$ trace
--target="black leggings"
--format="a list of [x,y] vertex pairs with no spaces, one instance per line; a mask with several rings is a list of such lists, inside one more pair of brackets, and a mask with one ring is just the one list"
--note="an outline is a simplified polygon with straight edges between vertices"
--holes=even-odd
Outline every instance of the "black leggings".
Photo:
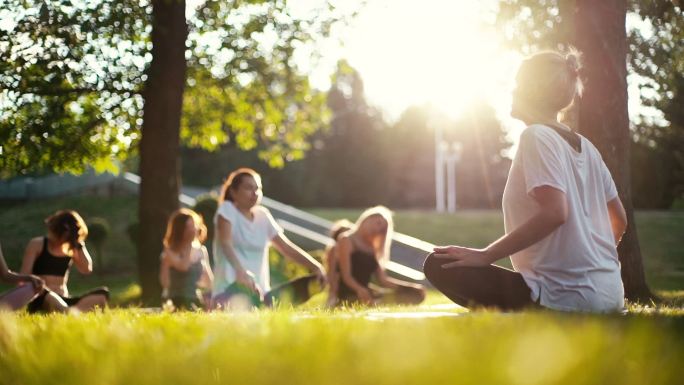
[[477,307],[486,307],[509,311],[521,310],[527,308],[540,307],[531,298],[531,292],[521,274],[504,268],[492,265],[481,267],[458,267],[443,269],[442,265],[451,261],[437,258],[431,253],[427,257],[424,263],[424,273],[426,277],[433,285],[437,289],[457,304],[468,308]]
[[[88,296],[93,295],[101,295],[105,296],[108,301],[109,299],[109,289],[106,287],[100,287],[89,291],[80,296],[74,297],[66,297],[58,295],[69,307],[75,306],[80,300]],[[44,311],[43,306],[46,297],[48,293],[46,290],[38,296],[28,304],[27,309],[28,313],[38,313]]]

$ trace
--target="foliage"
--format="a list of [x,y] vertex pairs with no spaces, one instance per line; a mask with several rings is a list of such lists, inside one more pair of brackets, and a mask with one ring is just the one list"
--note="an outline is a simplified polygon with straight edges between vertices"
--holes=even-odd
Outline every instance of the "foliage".
[[108,238],[111,231],[108,221],[106,219],[99,217],[93,217],[95,218],[90,218],[87,224],[88,228],[88,241],[93,244],[95,248],[96,258],[95,269],[99,271],[104,268],[104,245]]
[[218,207],[218,201],[215,194],[204,194],[197,197],[193,210],[202,216],[204,222],[207,228],[207,238],[206,243],[210,246],[207,248],[211,249],[211,245],[214,235],[214,217]]
[[[667,208],[684,195],[684,114],[681,107],[684,102],[684,21],[684,9],[678,2],[653,0],[643,1],[629,0],[628,5],[628,46],[628,69],[630,73],[630,81],[638,85],[642,104],[648,108],[648,115],[632,122],[633,140],[639,144],[635,148],[639,161],[633,162],[632,175],[636,181],[654,180],[653,168],[641,167],[642,162],[658,165],[656,187],[658,191],[653,195],[653,188],[645,191],[635,184],[635,202],[641,207]],[[528,53],[543,49],[561,49],[574,44],[574,9],[576,0],[502,0],[497,15],[497,24],[511,46]]]
[[108,237],[110,232],[110,228],[109,224],[105,218],[94,217],[89,220],[87,225],[89,230],[88,235],[88,241],[89,241],[96,245],[96,247],[100,247],[104,245]]
[[144,70],[148,61],[149,5],[144,1],[108,1],[90,2],[19,0],[6,0],[1,11],[3,22],[0,32],[0,177],[39,171],[83,171],[87,165],[92,165],[99,171],[116,169],[115,161],[124,159],[138,138],[142,104],[141,89],[145,77]]
[[[151,7],[150,2],[102,0],[90,2],[63,0],[6,0],[3,4],[0,42],[0,177],[44,171],[82,172],[88,164],[99,170],[116,170],[121,161],[135,154],[142,124],[143,90],[151,57]],[[306,139],[326,123],[324,96],[312,89],[305,74],[297,66],[295,56],[315,52],[315,42],[328,35],[332,25],[350,16],[326,4],[319,11],[296,18],[289,15],[286,1],[227,1],[209,0],[200,4],[189,21],[187,84],[181,137],[187,145],[212,149],[232,139],[242,150],[260,146],[260,156],[274,166],[282,167],[285,161],[300,158],[308,147]]]
[[[629,69],[638,76],[641,100],[644,105],[660,112],[663,119],[642,116],[640,121],[634,128],[636,141],[642,146],[651,150],[651,157],[657,164],[657,171],[664,183],[660,190],[663,197],[659,207],[669,207],[677,198],[682,199],[684,195],[684,113],[681,107],[684,103],[684,26],[684,9],[672,1],[631,1],[632,12],[640,17],[643,23],[640,29],[634,28],[629,31]],[[653,172],[651,168],[641,171],[647,174]]]

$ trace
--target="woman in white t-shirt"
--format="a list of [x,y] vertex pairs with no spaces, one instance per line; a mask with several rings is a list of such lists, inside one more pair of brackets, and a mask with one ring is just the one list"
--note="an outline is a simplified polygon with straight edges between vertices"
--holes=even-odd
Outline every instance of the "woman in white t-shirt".
[[[215,306],[221,307],[236,303],[236,297],[243,300],[237,304],[246,303],[251,306],[272,305],[274,301],[285,301],[291,304],[304,303],[312,294],[311,283],[317,281],[323,286],[325,282],[325,274],[321,264],[287,238],[268,210],[259,204],[263,195],[260,175],[251,169],[242,168],[231,173],[223,186],[218,209],[214,219],[216,232],[214,239],[214,273],[213,298]],[[268,251],[270,245],[291,260],[309,269],[311,275],[294,280],[271,290],[270,281]]]
[[[528,126],[523,132],[509,174],[503,197],[505,235],[482,250],[458,246],[436,247],[425,261],[424,270],[427,278],[441,291],[455,302],[463,306],[481,306],[512,310],[540,306],[556,310],[602,312],[620,311],[624,306],[624,294],[616,246],[626,229],[627,219],[613,180],[598,151],[590,141],[558,122],[558,113],[570,106],[576,96],[581,94],[581,82],[578,76],[579,58],[577,52],[564,55],[554,52],[545,52],[531,56],[522,63],[517,75],[517,86],[513,96],[512,116],[525,122]],[[491,265],[494,261],[510,256],[515,271]]]

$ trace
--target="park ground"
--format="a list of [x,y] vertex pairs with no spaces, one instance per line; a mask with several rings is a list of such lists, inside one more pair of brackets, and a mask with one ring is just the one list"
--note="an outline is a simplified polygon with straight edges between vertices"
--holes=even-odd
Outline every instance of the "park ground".
[[[331,311],[320,308],[321,297],[296,310],[286,308],[242,313],[183,314],[150,313],[138,308],[114,308],[102,314],[31,316],[21,313],[0,313],[0,385],[12,384],[459,384],[679,384],[684,375],[684,310],[682,306],[684,278],[683,212],[636,212],[648,282],[657,293],[671,300],[664,304],[631,304],[627,315],[584,315],[540,311],[510,314],[485,311],[470,312],[451,306],[439,293],[430,293],[426,304],[416,307],[357,308]],[[103,283],[112,287],[115,306],[134,303],[139,290],[134,281],[134,248],[125,230],[136,217],[135,197],[73,197],[0,207],[0,239],[6,259],[16,269],[27,239],[42,234],[42,219],[57,208],[74,208],[87,217],[104,217],[113,228],[105,248],[103,274],[83,277],[73,273],[73,292]],[[395,216],[397,230],[436,244],[453,243],[479,247],[496,238],[503,230],[501,215],[494,211],[464,211],[454,215],[440,215],[425,211],[398,211]],[[357,217],[359,210],[311,209],[314,213],[330,219]]]

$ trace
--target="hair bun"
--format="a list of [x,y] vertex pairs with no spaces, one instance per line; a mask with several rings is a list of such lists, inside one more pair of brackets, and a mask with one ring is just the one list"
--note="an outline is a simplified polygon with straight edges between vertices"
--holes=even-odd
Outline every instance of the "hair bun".
[[577,76],[579,75],[580,65],[580,61],[579,56],[577,53],[571,52],[566,55],[566,63],[568,70],[573,76]]

